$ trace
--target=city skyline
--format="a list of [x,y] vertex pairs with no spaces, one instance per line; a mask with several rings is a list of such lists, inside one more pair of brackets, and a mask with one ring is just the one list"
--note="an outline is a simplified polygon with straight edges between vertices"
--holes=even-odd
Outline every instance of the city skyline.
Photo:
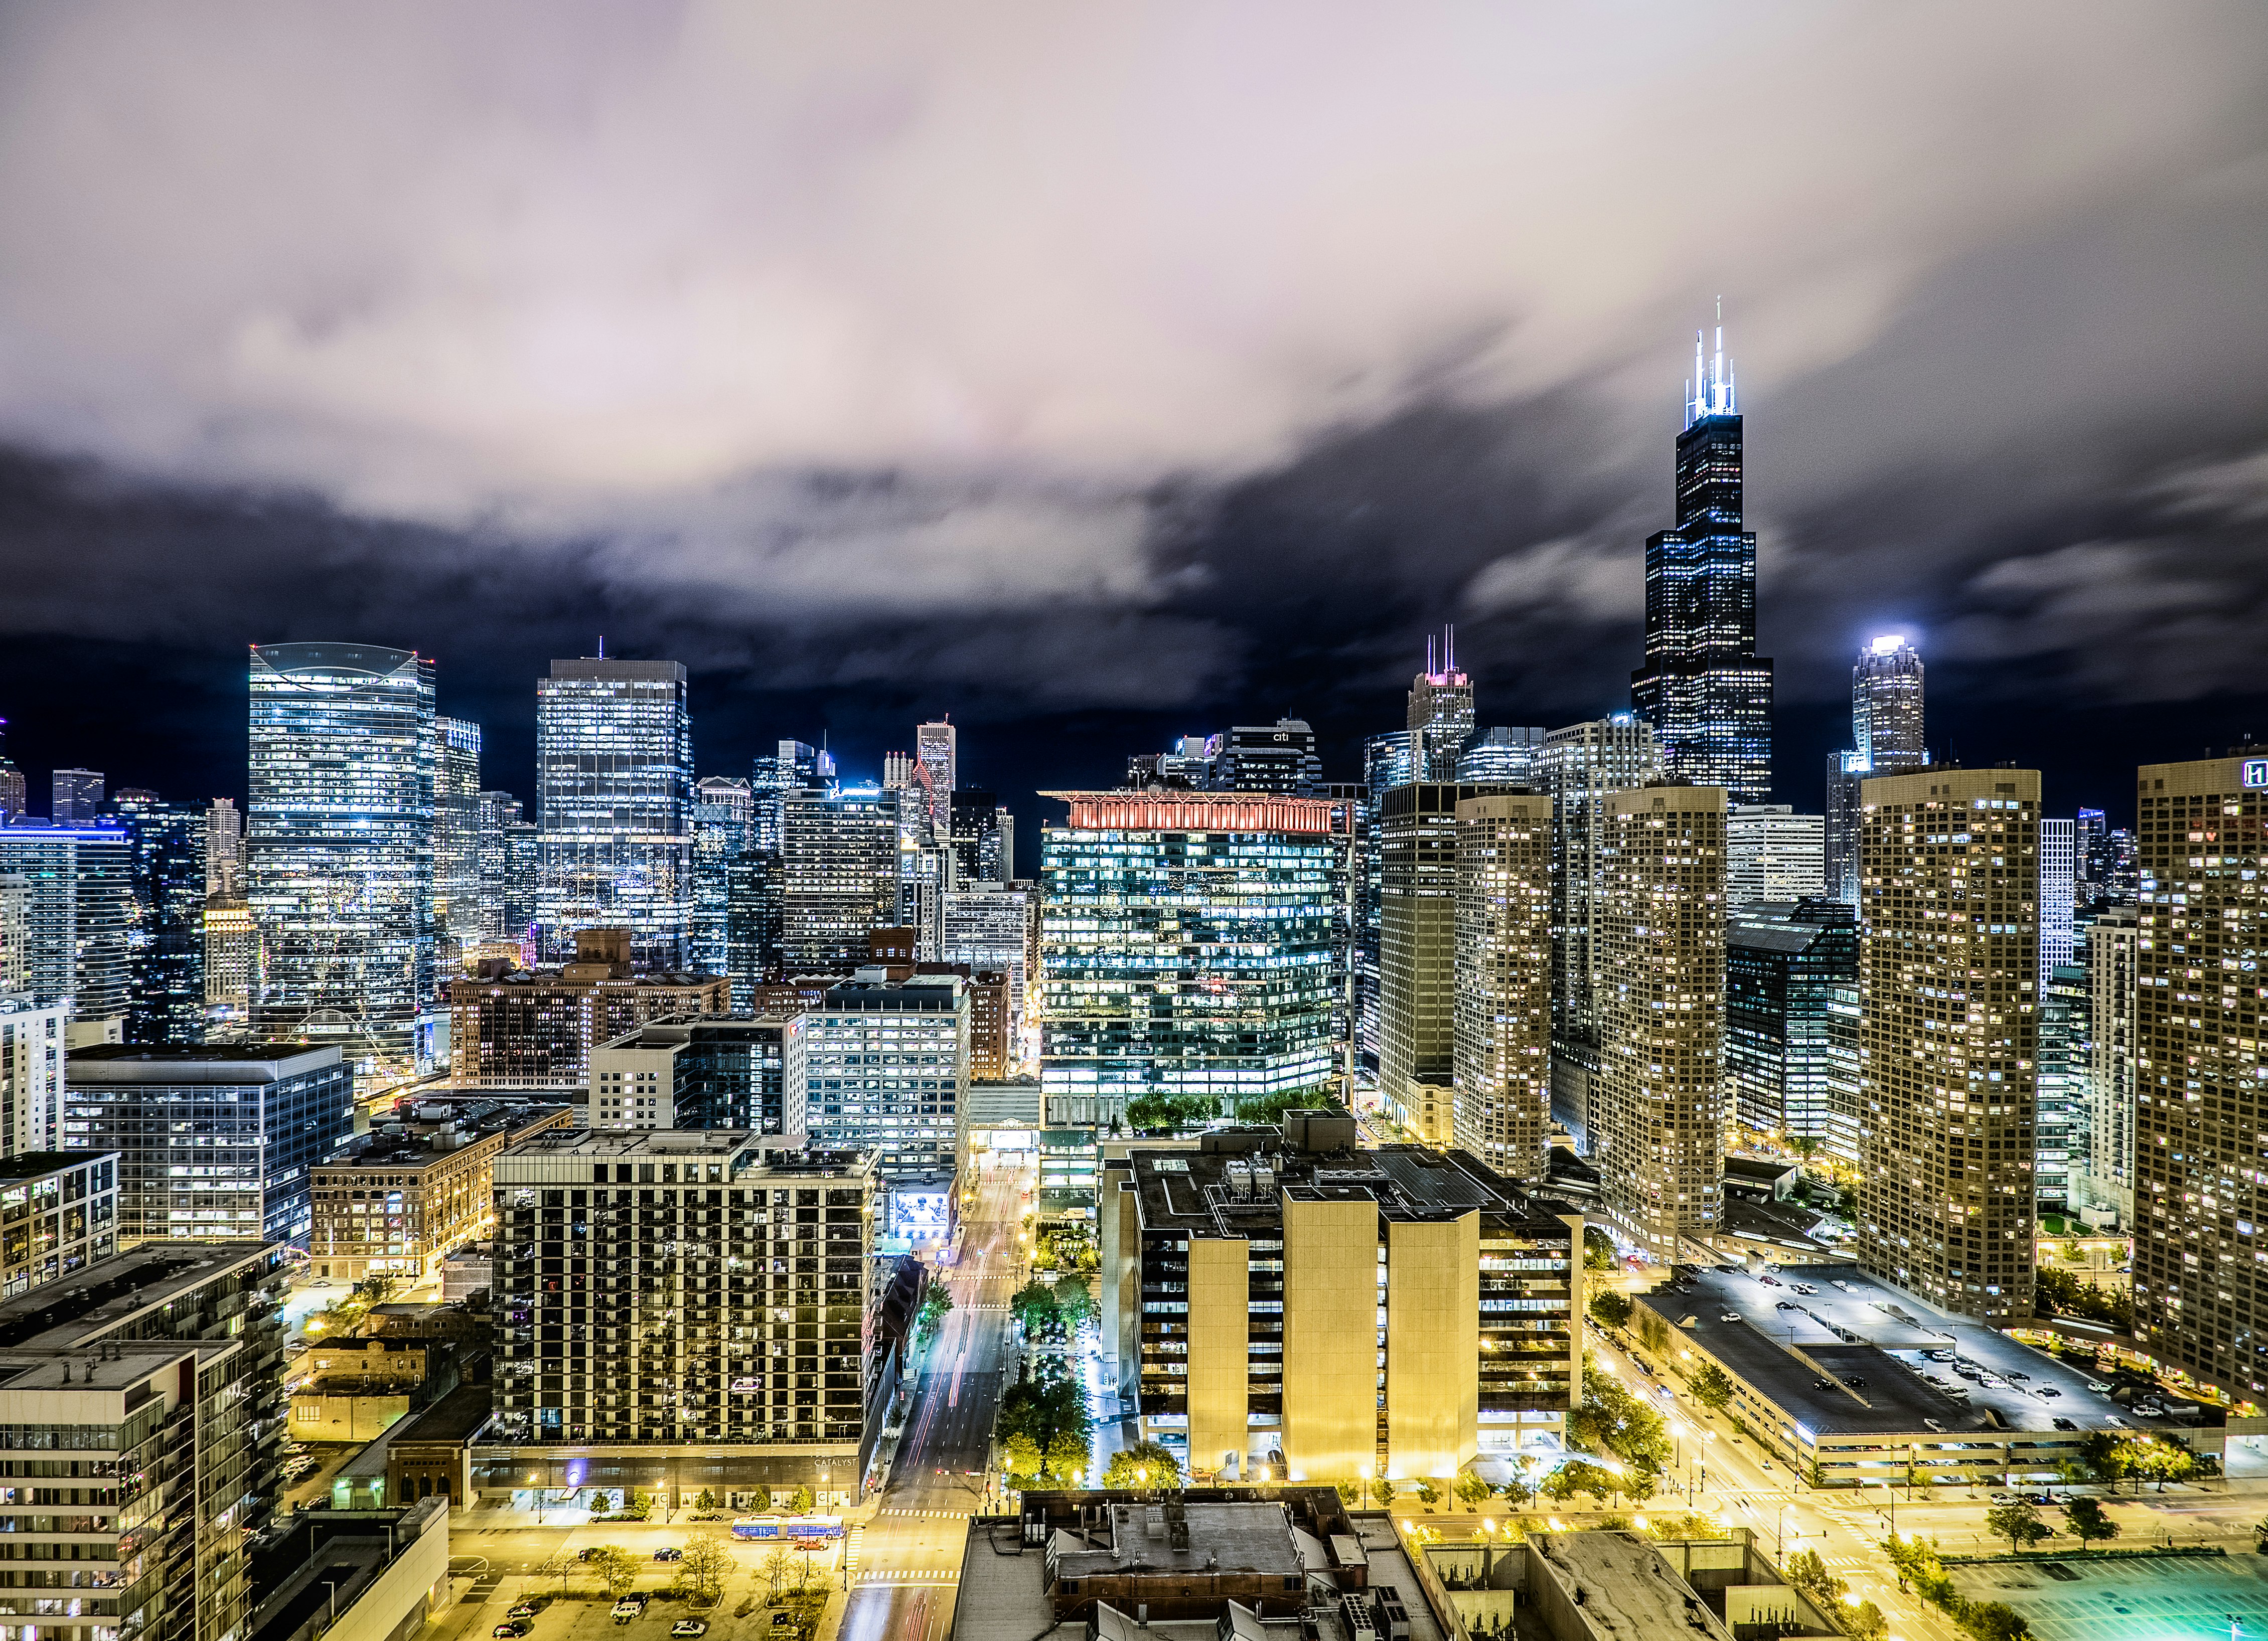
[[[999,792],[1036,847],[1035,790],[1111,779],[1124,749],[1222,725],[1303,717],[1339,776],[1445,622],[1494,723],[1565,725],[1624,706],[1644,606],[1643,537],[1674,517],[1666,463],[1697,323],[1738,338],[1762,653],[1774,658],[1776,799],[1811,809],[1852,651],[1881,631],[1910,632],[1928,655],[1938,738],[1962,761],[2038,766],[2052,806],[2123,808],[2121,769],[2156,756],[2169,714],[2200,750],[2268,727],[2250,661],[2268,416],[2268,319],[2248,297],[2268,204],[2248,182],[2268,70],[2256,30],[2203,11],[2042,33],[2012,14],[1963,35],[1962,65],[1855,8],[1791,35],[1766,12],[1640,30],[1625,19],[1334,19],[1255,102],[1184,66],[1273,59],[1267,14],[1195,48],[1172,6],[1120,25],[1057,16],[988,50],[999,23],[904,36],[870,106],[830,71],[821,34],[772,40],[760,16],[669,11],[562,33],[541,64],[476,13],[396,19],[398,49],[364,50],[348,21],[312,19],[254,54],[164,18],[132,74],[93,70],[110,37],[84,8],[24,18],[0,71],[12,108],[0,202],[35,254],[0,273],[0,709],[23,769],[90,766],[173,798],[232,796],[242,644],[312,640],[412,649],[441,663],[441,712],[483,725],[490,784],[518,791],[535,754],[528,677],[595,648],[686,665],[694,719],[732,776],[766,741],[793,735],[872,769],[912,723],[948,711],[967,739],[965,780]],[[1697,76],[1773,121],[1697,188],[1668,183],[1681,91]],[[1928,121],[1870,119],[1864,88],[1900,71]],[[1584,130],[1575,170],[1533,163],[1543,131]],[[1010,110],[1051,139],[1004,151],[983,110]],[[283,68],[288,104],[243,85],[258,63]],[[721,91],[757,61],[762,95]]]

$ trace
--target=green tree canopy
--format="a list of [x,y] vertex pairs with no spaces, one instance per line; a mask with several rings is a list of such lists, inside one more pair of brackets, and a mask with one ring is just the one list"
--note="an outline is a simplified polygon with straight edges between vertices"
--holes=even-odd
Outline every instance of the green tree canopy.
[[1587,1307],[1591,1316],[1604,1326],[1619,1329],[1628,1325],[1633,1308],[1632,1302],[1627,1294],[1610,1289],[1602,1289],[1593,1295]]
[[1697,1401],[1712,1410],[1722,1410],[1731,1400],[1734,1388],[1732,1379],[1715,1362],[1704,1361],[1688,1377],[1689,1390]]
[[1172,1450],[1156,1442],[1142,1441],[1113,1453],[1106,1468],[1102,1485],[1108,1489],[1130,1489],[1171,1490],[1181,1485],[1180,1466]]
[[2052,1534],[2053,1529],[2042,1520],[2036,1508],[2029,1503],[2019,1500],[1993,1507],[1986,1512],[1985,1524],[1988,1531],[2010,1542],[2012,1549],[2021,1549]]
[[2064,1512],[2070,1532],[2081,1541],[2082,1549],[2092,1541],[2109,1541],[2117,1537],[2120,1531],[2120,1525],[2109,1515],[2099,1500],[2090,1497],[2079,1497],[2069,1499],[2064,1505]]

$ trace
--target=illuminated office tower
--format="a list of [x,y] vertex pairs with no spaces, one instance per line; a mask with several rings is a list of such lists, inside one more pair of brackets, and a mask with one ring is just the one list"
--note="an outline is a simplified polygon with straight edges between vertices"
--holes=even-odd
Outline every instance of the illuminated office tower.
[[783,889],[781,857],[777,851],[751,850],[726,863],[725,962],[721,971],[731,982],[732,1006],[736,1012],[754,1008],[755,987],[780,977]]
[[1378,809],[1386,791],[1413,780],[1412,737],[1405,729],[1368,737],[1363,745],[1364,779],[1353,808],[1354,834],[1350,849],[1353,880],[1351,888],[1354,973],[1355,1056],[1359,1075],[1366,1085],[1374,1085],[1379,1073],[1381,893],[1381,865]]
[[[0,827],[4,827],[26,811],[27,786],[21,770],[4,754],[0,754]],[[4,747],[6,719],[0,719],[0,747]]]
[[1899,634],[1874,637],[1859,655],[1852,670],[1852,748],[1828,754],[1825,815],[1825,893],[1855,906],[1858,896],[1856,843],[1859,829],[1859,783],[1870,775],[1888,775],[1927,765],[1923,662],[1912,643]]
[[657,970],[682,968],[691,905],[689,808],[693,799],[693,762],[685,667],[674,661],[589,659],[554,660],[550,676],[538,681],[538,824],[541,829],[536,916],[544,953],[563,958],[573,952],[575,931],[590,927],[630,927],[637,962]]
[[135,924],[132,839],[122,825],[114,820],[84,827],[13,826],[0,830],[0,873],[19,874],[26,881],[26,988],[39,1005],[61,1004],[70,1009],[74,1041],[101,1041],[100,1022],[115,1022],[122,1034],[131,992],[131,944]]
[[787,975],[848,973],[865,959],[869,931],[899,923],[901,887],[900,794],[870,787],[792,792],[781,805],[779,955],[781,970]]
[[1453,628],[1446,628],[1436,651],[1436,641],[1428,637],[1426,668],[1413,678],[1408,695],[1406,723],[1412,757],[1412,779],[1440,784],[1456,782],[1458,758],[1476,727],[1475,693],[1470,677],[1455,667]]
[[1028,939],[1036,895],[1031,888],[982,884],[958,888],[946,896],[941,961],[968,966],[973,975],[997,971],[1006,977],[1010,1058],[1020,1063],[1027,1057],[1027,1032],[1035,1027],[1028,987],[1031,980]]
[[2043,819],[2040,823],[2040,960],[2043,984],[2052,968],[2071,963],[2073,955],[2077,857],[2075,821],[2066,819]]
[[747,851],[754,820],[754,797],[749,782],[735,778],[711,776],[699,781],[688,821],[692,835],[692,904],[689,926],[689,960],[692,968],[711,974],[728,975],[729,868]]
[[1221,743],[1210,784],[1214,790],[1244,792],[1275,792],[1304,796],[1323,796],[1322,766],[1313,727],[1304,720],[1286,717],[1270,725],[1233,725]]
[[782,806],[788,794],[825,791],[834,784],[834,763],[827,753],[796,740],[781,740],[774,755],[760,755],[752,760],[752,794],[751,848],[757,851],[777,854],[782,847]]
[[2090,1004],[2086,970],[2077,963],[2062,963],[2043,972],[2036,1031],[2036,1034],[2034,1194],[2040,1211],[2063,1213],[2070,1209],[2070,1177],[2075,1154],[2084,1153],[2087,1107],[2084,1085],[2087,1072]]
[[1550,1129],[1550,803],[1541,795],[1472,797],[1456,804],[1454,1005],[1453,1135],[1454,1143],[1510,1180],[1542,1186],[1546,1178]]
[[1555,1106],[1572,1127],[1582,1128],[1589,1081],[1597,1071],[1596,971],[1598,958],[1594,938],[1602,881],[1607,798],[1614,793],[1636,788],[1661,775],[1661,755],[1652,726],[1632,714],[1620,712],[1609,718],[1572,725],[1550,732],[1540,765],[1540,786],[1553,802],[1553,1068]]
[[456,968],[462,952],[482,938],[480,886],[480,766],[482,732],[477,723],[437,716],[433,836],[434,868],[434,911],[438,968]]
[[1727,794],[1722,787],[1656,785],[1602,797],[1595,946],[1599,1066],[1587,1113],[1592,1159],[1602,1174],[1609,1215],[1659,1263],[1686,1257],[1682,1243],[1705,1244],[1719,1222],[1726,1086],[1723,1046],[1727,926],[1724,887]]
[[1771,778],[1772,663],[1756,654],[1756,536],[1743,528],[1743,427],[1719,327],[1713,363],[1705,373],[1701,338],[1697,332],[1695,366],[1675,457],[1676,523],[1648,539],[1646,552],[1646,659],[1631,678],[1631,708],[1656,730],[1669,778],[1726,788],[1735,803],[1760,803],[1769,798]]
[[1453,1084],[1456,1056],[1456,983],[1458,894],[1458,805],[1469,799],[1497,794],[1495,787],[1426,782],[1393,788],[1379,805],[1381,879],[1379,959],[1379,1093],[1390,1115],[1418,1140],[1442,1147],[1454,1143]]
[[209,860],[207,806],[120,798],[117,816],[131,838],[132,920],[129,936],[129,996],[122,1034],[124,1042],[195,1044],[203,1041],[206,1006],[204,908]]
[[1923,664],[1915,645],[1900,635],[1889,635],[1873,639],[1853,665],[1852,687],[1853,747],[1869,770],[1880,774],[1921,768],[1930,761],[1926,751]]
[[2137,803],[2140,858],[2135,1035],[2136,1115],[2132,1272],[2134,1339],[2148,1357],[2240,1400],[2257,1400],[2268,1383],[2262,1348],[2263,1266],[2256,1256],[2264,1211],[2258,1134],[2264,1129],[2261,975],[2244,969],[2268,940],[2259,895],[2261,869],[2268,864],[2268,749],[2250,747],[2227,757],[2141,767]]
[[248,1026],[254,1041],[313,1041],[337,1047],[358,1075],[409,1067],[414,1059],[416,1019],[435,990],[432,838],[436,741],[434,663],[412,652],[370,645],[306,643],[254,646],[250,659],[250,746],[245,894],[259,931],[261,967]]
[[482,941],[486,942],[524,941],[533,920],[533,862],[525,891],[515,904],[512,881],[512,829],[525,825],[522,802],[508,791],[481,791],[476,798],[476,839]]
[[105,776],[101,772],[79,769],[54,769],[51,774],[50,824],[60,827],[92,824],[99,814],[106,793]]
[[951,843],[954,859],[953,880],[955,888],[1004,885],[1013,879],[1012,818],[990,791],[959,789],[951,793]]
[[205,1021],[201,1041],[212,1045],[244,1041],[249,1027],[251,1003],[259,976],[259,931],[248,901],[241,894],[207,896],[202,916]]
[[1753,901],[1784,901],[1820,895],[1824,890],[1824,817],[1794,813],[1789,805],[1738,805],[1727,819],[1727,895],[1734,905]]
[[1859,1159],[1858,1074],[1859,1063],[1858,946],[1853,909],[1837,900],[1810,898],[1789,901],[1734,901],[1727,912],[1725,1058],[1739,1127],[1778,1144],[1810,1141],[1828,1155],[1851,1165]]
[[1042,1082],[1044,1095],[1078,1097],[1106,1125],[1138,1095],[1200,1096],[1226,1112],[1240,1099],[1310,1088],[1332,1079],[1334,805],[1326,800],[1278,796],[1156,792],[1054,794],[1071,804],[1067,821],[1042,831]]
[[208,808],[205,825],[206,855],[205,892],[208,897],[241,897],[244,887],[244,819],[231,798],[215,798]]
[[2039,776],[2036,771],[1933,769],[1865,781],[1859,852],[1861,1028],[1859,1262],[1863,1269],[1940,1308],[1996,1324],[2030,1316],[2033,1293],[2038,990]]
[[1543,728],[1498,726],[1477,733],[1464,747],[1457,758],[1456,777],[1460,782],[1525,785],[1536,784],[1537,767],[1549,735]]
[[2069,1186],[2071,1209],[2094,1228],[2131,1226],[2134,1206],[2138,938],[2138,909],[2129,904],[2104,907],[2089,921],[2083,946],[2088,998],[2081,1147],[2072,1157]]
[[802,1113],[812,1146],[869,1153],[884,1178],[954,1173],[967,1162],[971,1010],[968,983],[957,975],[921,975],[894,983],[878,968],[842,981],[802,1014],[802,1031],[789,1043],[785,1056],[785,1103]]
[[0,872],[0,1155],[13,1156],[56,1149],[60,1143],[62,1096],[70,1012],[63,1001],[40,1003],[30,991],[30,885],[22,874]]
[[929,825],[932,836],[941,839],[951,837],[951,799],[957,784],[957,731],[949,722],[937,721],[918,725],[916,738],[916,760],[928,776],[926,786]]

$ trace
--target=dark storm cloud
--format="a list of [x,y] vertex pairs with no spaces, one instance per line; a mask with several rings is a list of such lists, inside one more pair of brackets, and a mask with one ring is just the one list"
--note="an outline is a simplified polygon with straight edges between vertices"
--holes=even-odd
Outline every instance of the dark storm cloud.
[[1347,737],[1387,723],[1426,628],[1454,619],[1491,721],[1554,722],[1619,703],[1637,651],[1640,543],[1669,518],[1668,450],[1692,328],[1721,291],[1749,423],[1752,522],[1763,536],[1764,639],[1793,707],[1838,695],[1850,646],[1885,623],[1921,634],[1938,699],[2182,700],[2253,690],[2268,455],[2268,343],[2257,255],[2268,238],[2268,33],[2252,6],[1379,8],[402,5],[375,11],[220,4],[0,9],[0,442],[25,453],[0,473],[0,636],[231,651],[247,639],[343,635],[428,649],[475,699],[520,712],[541,656],[612,644],[686,659],[759,741],[817,717],[917,710],[1107,740],[1297,709]]

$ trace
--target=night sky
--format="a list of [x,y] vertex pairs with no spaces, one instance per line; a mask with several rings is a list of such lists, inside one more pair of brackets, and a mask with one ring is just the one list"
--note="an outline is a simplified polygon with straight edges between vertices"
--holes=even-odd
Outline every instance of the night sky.
[[1029,826],[1035,787],[1106,783],[1168,737],[1298,713],[1323,732],[1333,778],[1353,778],[1359,737],[1395,726],[1428,630],[1453,620],[1485,723],[1558,725],[1624,706],[1639,651],[1643,538],[1671,519],[1671,450],[1694,333],[1721,301],[1748,427],[1749,524],[1761,534],[1761,647],[1778,662],[1778,798],[1815,809],[1824,752],[1845,740],[1850,656],[1873,633],[1909,633],[1927,661],[1932,745],[1963,761],[2043,767],[2051,811],[2127,810],[2132,765],[2268,733],[2268,26],[2257,4],[1539,8],[593,5],[0,6],[0,715],[40,807],[49,767],[82,762],[175,798],[243,793],[246,644],[321,637],[410,646],[438,658],[442,710],[484,724],[486,782],[531,796],[534,680],[555,655],[669,656],[691,666],[700,773],[740,774],[779,736],[828,740],[854,776],[939,712],[961,725],[962,784],[996,786]]

